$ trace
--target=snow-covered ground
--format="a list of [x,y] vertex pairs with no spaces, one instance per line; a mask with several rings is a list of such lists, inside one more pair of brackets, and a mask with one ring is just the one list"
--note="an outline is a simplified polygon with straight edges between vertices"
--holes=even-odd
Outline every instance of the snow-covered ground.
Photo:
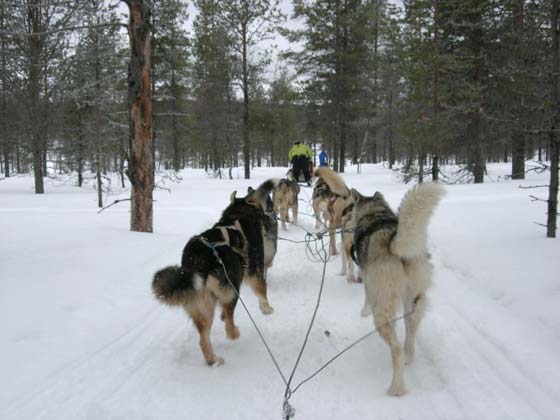
[[[283,385],[241,305],[235,313],[242,335],[236,342],[226,339],[222,323],[217,319],[211,335],[216,352],[227,360],[224,366],[207,368],[198,345],[198,334],[184,313],[158,304],[150,292],[152,273],[166,265],[178,263],[186,240],[212,224],[227,204],[232,190],[244,193],[248,185],[256,186],[268,177],[285,175],[285,168],[257,169],[251,181],[210,179],[202,171],[186,170],[181,184],[167,184],[173,192],[156,191],[154,234],[130,233],[127,202],[97,214],[95,192],[91,189],[47,184],[45,196],[33,195],[33,177],[23,176],[0,180],[0,419],[164,420],[169,419],[281,419]],[[404,371],[409,393],[400,399],[384,394],[392,376],[389,349],[376,334],[352,349],[292,395],[297,419],[559,419],[560,411],[560,240],[545,239],[545,229],[533,223],[546,221],[544,203],[533,203],[519,185],[546,184],[546,174],[530,174],[527,181],[495,181],[509,170],[506,165],[490,166],[490,181],[482,185],[453,185],[437,210],[430,227],[430,243],[436,269],[430,309],[420,329],[415,364]],[[269,274],[269,299],[276,312],[264,317],[251,291],[245,286],[241,292],[286,374],[293,364],[312,313],[320,282],[322,265],[306,260],[304,246],[281,241],[274,265]],[[359,317],[364,292],[361,285],[349,284],[340,275],[340,255],[328,262],[324,296],[295,383],[312,373],[339,350],[373,328],[372,320]],[[408,187],[398,182],[389,170],[374,164],[358,175],[352,166],[344,176],[348,184],[369,195],[379,189],[396,208]],[[301,240],[303,231],[293,226],[281,236]],[[310,230],[314,223],[303,215],[300,222]],[[301,202],[299,211],[312,212],[309,206]],[[311,189],[304,189],[301,198],[310,198]]]

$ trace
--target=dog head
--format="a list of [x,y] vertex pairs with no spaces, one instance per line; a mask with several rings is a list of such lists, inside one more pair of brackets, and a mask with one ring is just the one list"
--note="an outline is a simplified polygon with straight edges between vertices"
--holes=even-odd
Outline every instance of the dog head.
[[259,201],[255,197],[255,191],[249,186],[247,194],[245,197],[237,198],[237,191],[233,191],[230,196],[230,206],[235,206],[250,205],[254,207],[261,207]]
[[385,215],[389,216],[396,217],[381,192],[376,192],[373,196],[369,197],[363,195],[353,188],[351,189],[351,196],[354,203],[352,213],[352,219],[356,222],[365,216],[372,217],[376,217]]

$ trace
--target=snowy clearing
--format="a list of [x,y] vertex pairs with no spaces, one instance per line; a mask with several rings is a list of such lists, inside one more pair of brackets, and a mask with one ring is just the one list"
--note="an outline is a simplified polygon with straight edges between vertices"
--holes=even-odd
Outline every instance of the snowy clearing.
[[[234,189],[243,192],[269,177],[284,175],[286,168],[256,169],[251,181],[210,179],[202,170],[184,170],[182,183],[165,185],[173,191],[156,191],[154,234],[130,233],[128,203],[119,204],[98,215],[94,190],[48,184],[45,196],[33,195],[33,177],[23,176],[0,180],[0,320],[2,333],[0,340],[0,418],[4,420],[49,419],[281,419],[283,385],[253,327],[239,304],[235,316],[242,335],[236,342],[226,339],[223,324],[217,318],[211,334],[216,353],[225,358],[225,366],[207,368],[198,345],[198,335],[185,313],[160,305],[149,290],[153,273],[163,266],[179,263],[181,252],[188,238],[215,223]],[[484,185],[451,185],[430,226],[430,243],[435,266],[430,308],[419,332],[416,362],[404,371],[409,393],[400,399],[384,394],[392,376],[389,349],[376,334],[349,351],[291,397],[298,419],[557,419],[560,415],[560,281],[560,240],[545,239],[545,229],[533,223],[546,220],[544,203],[532,203],[527,195],[540,192],[518,189],[519,185],[547,184],[547,174],[528,174],[528,181],[495,181],[510,170],[505,165],[489,166],[490,178]],[[269,275],[269,299],[276,312],[270,316],[261,315],[253,293],[245,286],[241,293],[287,375],[293,364],[313,311],[323,265],[306,260],[304,246],[280,241],[278,253]],[[339,254],[329,261],[324,293],[317,320],[294,382],[298,383],[345,346],[373,328],[372,319],[359,317],[364,286],[348,283],[339,274],[341,263]],[[403,185],[383,165],[368,165],[360,176],[352,166],[344,176],[347,184],[368,195],[380,189],[395,209],[409,186]],[[280,236],[301,240],[302,231],[292,226]],[[313,230],[313,219],[302,215],[299,222]],[[311,208],[300,202],[300,212],[311,213]],[[311,197],[311,189],[303,189],[301,199]],[[106,201],[129,196],[127,191]]]

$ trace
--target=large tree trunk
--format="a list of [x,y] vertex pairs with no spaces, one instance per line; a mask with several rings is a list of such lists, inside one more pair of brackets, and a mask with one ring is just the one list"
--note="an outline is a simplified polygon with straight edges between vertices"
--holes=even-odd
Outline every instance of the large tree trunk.
[[130,151],[128,174],[132,186],[131,193],[131,231],[153,232],[153,187],[154,183],[152,147],[152,110],[150,77],[151,73],[150,18],[150,8],[145,0],[126,0],[129,10],[130,16],[128,28],[131,48],[131,56],[128,73],[129,95]]
[[[525,155],[526,143],[525,134],[521,131],[521,127],[518,123],[512,138],[512,174],[511,172],[512,179],[525,179]],[[516,0],[516,7],[514,19],[514,29],[517,35],[516,39],[520,42],[522,42],[521,36],[523,36],[522,32],[524,17],[524,5],[523,7],[524,0]],[[516,106],[518,110],[518,121],[522,120],[523,115],[522,106],[523,99],[522,95],[519,99],[520,104]]]
[[552,238],[556,237],[558,206],[559,166],[560,143],[557,131],[560,126],[560,79],[559,34],[560,30],[559,25],[560,12],[559,7],[559,0],[553,0],[551,12],[552,64],[551,103],[552,114],[550,136],[550,150],[551,170],[549,188],[547,226],[547,237]]
[[28,22],[31,33],[28,40],[29,44],[30,59],[29,63],[28,76],[29,123],[31,128],[31,148],[34,172],[35,190],[36,194],[44,194],[43,173],[43,153],[42,149],[43,143],[42,126],[37,120],[41,113],[40,104],[40,69],[41,64],[40,60],[43,43],[43,35],[37,35],[42,31],[41,18],[42,0],[36,0],[27,4]]
[[525,152],[526,146],[524,133],[518,132],[513,134],[512,141],[512,171],[511,175],[512,179],[525,179]]
[[[2,91],[0,92],[1,98],[0,121],[0,136],[2,137],[3,147],[3,162],[4,166],[3,168],[5,177],[10,177],[10,167],[9,163],[10,159],[10,151],[6,128],[7,108],[7,100],[6,73],[7,69],[6,64],[6,56],[7,52],[6,45],[6,41],[5,37],[0,39],[1,68],[0,72]],[[1,2],[0,7],[0,28],[4,30],[4,21],[5,7],[4,2]]]
[[249,120],[249,84],[248,75],[247,38],[247,25],[243,23],[242,40],[242,79],[243,97],[243,143],[244,165],[244,179],[250,179],[250,143]]
[[439,52],[439,42],[438,38],[439,22],[439,0],[434,0],[434,51],[433,74],[433,121],[432,156],[432,180],[436,183],[439,179],[439,150],[438,127],[438,111],[439,109],[438,96],[439,66],[438,68]]

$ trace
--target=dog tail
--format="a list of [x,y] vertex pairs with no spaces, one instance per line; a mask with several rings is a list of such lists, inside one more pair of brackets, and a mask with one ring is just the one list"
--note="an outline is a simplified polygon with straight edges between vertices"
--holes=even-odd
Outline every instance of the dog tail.
[[156,272],[153,278],[152,285],[153,292],[156,298],[163,303],[172,306],[176,306],[183,305],[188,302],[191,297],[199,290],[203,288],[203,279],[199,274],[187,271],[179,266],[168,266]]
[[438,203],[445,194],[445,190],[440,184],[434,183],[423,183],[415,186],[406,194],[399,208],[398,217],[398,227],[396,235],[391,244],[391,252],[394,254],[404,258],[414,258],[422,255],[427,252],[427,229],[430,218],[434,209]]
[[346,197],[350,195],[350,191],[346,185],[343,179],[334,171],[328,167],[320,167],[315,171],[315,175],[321,178],[325,181],[332,192],[341,196]]
[[256,195],[260,198],[266,197],[267,196],[280,184],[281,180],[280,178],[271,178],[262,183],[257,189],[256,191]]

